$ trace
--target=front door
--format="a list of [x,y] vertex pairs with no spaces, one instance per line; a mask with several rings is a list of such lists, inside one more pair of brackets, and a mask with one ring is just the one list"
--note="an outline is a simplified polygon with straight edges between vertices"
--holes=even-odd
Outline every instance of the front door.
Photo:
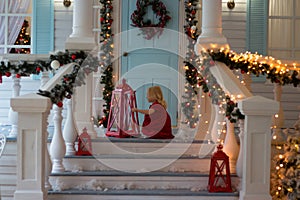
[[[168,104],[167,110],[170,114],[173,126],[177,126],[178,102],[178,43],[179,1],[169,0],[162,0],[167,9],[170,13],[171,19],[167,24],[162,34],[158,37],[157,35],[150,39],[145,39],[139,28],[133,27],[130,17],[136,8],[136,0],[122,0],[122,18],[121,49],[122,53],[121,64],[121,78],[125,78],[130,86],[136,91],[137,101],[138,107],[142,109],[148,109],[150,104],[147,101],[146,96],[147,88],[153,85],[160,85],[164,93],[164,97]],[[150,5],[144,18],[145,19],[151,19],[152,22],[157,22],[158,20]],[[138,118],[142,119],[142,115]]]

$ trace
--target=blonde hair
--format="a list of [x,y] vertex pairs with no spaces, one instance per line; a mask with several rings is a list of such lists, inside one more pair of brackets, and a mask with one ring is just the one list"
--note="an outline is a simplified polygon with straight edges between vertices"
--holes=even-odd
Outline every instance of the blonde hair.
[[157,101],[166,109],[167,108],[167,104],[165,100],[164,99],[162,91],[160,87],[161,86],[154,86],[149,88],[148,89],[148,94],[149,96]]

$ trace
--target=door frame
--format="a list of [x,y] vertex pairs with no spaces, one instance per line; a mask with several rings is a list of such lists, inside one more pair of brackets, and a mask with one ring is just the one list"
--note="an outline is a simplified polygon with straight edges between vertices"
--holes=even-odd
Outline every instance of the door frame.
[[[113,83],[116,84],[121,76],[122,76],[121,71],[121,56],[123,56],[121,50],[122,48],[121,43],[121,39],[118,37],[114,37],[114,54],[115,58],[113,64],[113,71],[114,69],[113,78]],[[120,20],[122,15],[122,1],[124,0],[121,0],[117,1],[113,1],[114,12],[112,14],[114,21],[113,26],[112,24],[113,32],[116,35],[121,32],[122,20]],[[179,15],[178,19],[179,19],[178,25],[179,29],[179,33],[185,35],[183,28],[185,21],[185,10],[184,1],[182,0],[178,0],[179,2]],[[180,121],[181,117],[180,106],[179,100],[184,93],[184,89],[185,81],[180,81],[182,80],[178,78],[179,82],[178,83],[178,103],[177,107],[178,113],[177,126],[179,126],[181,122]],[[187,45],[185,41],[179,37],[178,46],[178,54],[182,56],[184,52],[186,52]],[[178,59],[178,72],[183,75],[185,73],[183,65],[184,58],[183,58],[179,56]]]

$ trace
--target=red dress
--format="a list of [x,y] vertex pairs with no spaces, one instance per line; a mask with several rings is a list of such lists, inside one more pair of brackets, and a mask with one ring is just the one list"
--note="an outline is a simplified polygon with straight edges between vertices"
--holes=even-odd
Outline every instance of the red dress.
[[145,114],[143,123],[142,128],[142,133],[147,136],[151,139],[171,139],[175,137],[172,134],[171,124],[171,120],[169,115],[164,107],[156,101],[148,108],[155,110],[154,113],[150,114]]

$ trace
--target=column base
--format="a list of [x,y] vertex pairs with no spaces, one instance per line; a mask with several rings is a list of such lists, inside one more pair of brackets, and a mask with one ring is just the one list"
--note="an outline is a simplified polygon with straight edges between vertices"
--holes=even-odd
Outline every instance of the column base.
[[14,196],[14,200],[46,200],[47,198],[47,192],[42,191],[38,190],[17,190],[16,192],[15,190]]
[[65,49],[72,50],[90,50],[94,49],[97,44],[96,43],[94,38],[90,37],[74,37],[70,36],[67,40],[65,44]]
[[206,50],[208,49],[215,50],[213,49],[217,50],[222,48],[226,49],[230,49],[230,47],[228,43],[226,38],[224,36],[220,37],[210,37],[202,36],[200,35],[197,40],[197,42],[195,46],[195,50],[198,54],[201,50],[205,49]]
[[242,200],[272,200],[272,197],[268,194],[245,194],[244,191],[240,191],[239,199]]

